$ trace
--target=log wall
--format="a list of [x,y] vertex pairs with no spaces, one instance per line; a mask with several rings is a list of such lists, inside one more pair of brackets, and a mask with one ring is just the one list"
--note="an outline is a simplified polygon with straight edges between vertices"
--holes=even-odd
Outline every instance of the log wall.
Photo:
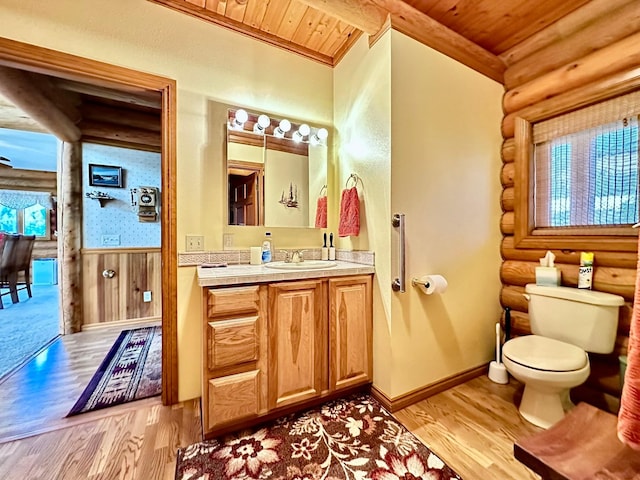
[[[500,56],[506,64],[502,130],[504,140],[501,154],[503,165],[501,173],[502,192],[501,203],[503,211],[500,226],[503,237],[501,252],[503,260],[500,274],[503,286],[500,299],[503,307],[511,308],[511,326],[513,335],[530,334],[528,306],[522,294],[527,283],[535,283],[535,268],[546,249],[523,249],[515,247],[514,236],[515,211],[518,207],[514,197],[515,160],[514,119],[519,116],[534,115],[554,116],[563,111],[592,103],[595,99],[640,88],[640,3],[635,1],[616,0],[609,5],[607,15],[600,15],[594,22],[584,9],[597,8],[600,2],[593,2],[565,17],[562,25],[553,25]],[[586,385],[594,391],[620,397],[618,356],[626,354],[636,278],[637,252],[603,251],[589,249],[595,251],[594,289],[623,296],[626,302],[620,313],[617,342],[613,353],[609,355],[591,355],[592,373]],[[578,268],[580,252],[571,250],[552,250],[556,257],[556,263],[562,274],[562,285],[577,287]]]

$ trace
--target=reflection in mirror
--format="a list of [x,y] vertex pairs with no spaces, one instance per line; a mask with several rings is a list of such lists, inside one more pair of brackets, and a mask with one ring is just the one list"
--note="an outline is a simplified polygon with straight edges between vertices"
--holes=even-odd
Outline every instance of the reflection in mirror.
[[271,119],[265,115],[251,114],[241,109],[228,111],[227,132],[228,215],[229,225],[262,225],[270,227],[326,227],[327,167],[327,130],[292,123],[285,119]]

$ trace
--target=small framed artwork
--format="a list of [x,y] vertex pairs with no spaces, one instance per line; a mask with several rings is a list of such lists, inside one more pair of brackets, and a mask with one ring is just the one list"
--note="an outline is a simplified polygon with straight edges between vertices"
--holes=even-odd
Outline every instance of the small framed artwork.
[[113,187],[122,188],[123,184],[122,167],[106,165],[89,164],[89,186]]

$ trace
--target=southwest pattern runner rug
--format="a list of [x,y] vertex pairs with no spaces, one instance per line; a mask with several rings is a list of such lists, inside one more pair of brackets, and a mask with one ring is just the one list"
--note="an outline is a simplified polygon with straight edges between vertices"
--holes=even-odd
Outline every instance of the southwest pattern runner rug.
[[161,390],[161,327],[157,326],[122,331],[107,355],[80,397],[67,416],[104,408],[160,394]]
[[369,396],[360,394],[349,398],[331,402],[303,413],[283,417],[258,430],[245,431],[219,439],[197,443],[178,451],[176,480],[423,480],[461,480],[457,474]]

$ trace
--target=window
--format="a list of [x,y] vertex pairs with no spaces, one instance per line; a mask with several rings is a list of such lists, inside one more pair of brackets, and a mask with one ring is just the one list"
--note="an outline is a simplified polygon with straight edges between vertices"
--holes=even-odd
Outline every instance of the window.
[[26,192],[6,190],[0,190],[0,231],[14,234],[21,233],[27,235],[35,235],[39,238],[49,238],[51,229],[49,224],[50,216],[50,210],[43,203],[51,205],[52,200],[50,194],[39,192]]
[[639,136],[640,92],[634,92],[542,121],[520,118],[516,119],[516,177],[521,181],[516,183],[516,224],[515,239],[518,246],[524,248],[588,248],[629,250],[628,240],[633,240],[636,234],[630,227],[640,221]]

